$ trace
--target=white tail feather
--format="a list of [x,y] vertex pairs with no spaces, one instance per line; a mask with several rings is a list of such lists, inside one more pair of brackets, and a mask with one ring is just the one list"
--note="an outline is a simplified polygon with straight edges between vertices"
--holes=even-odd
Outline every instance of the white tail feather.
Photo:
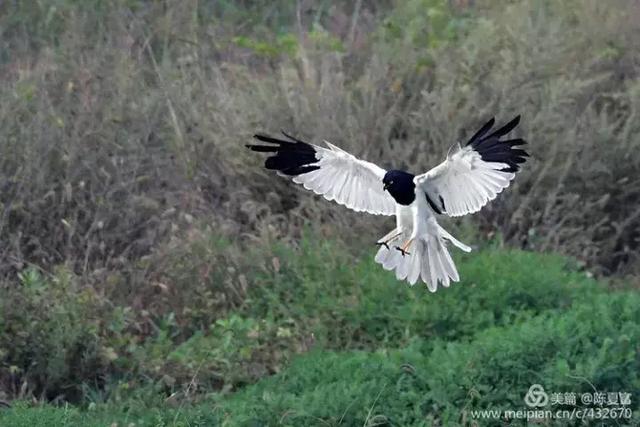
[[470,252],[472,248],[464,244],[459,241],[438,224],[436,223],[439,232],[441,236],[448,240],[461,250],[465,252]]
[[[410,238],[410,234],[405,231],[390,243],[388,250],[383,244],[376,254],[375,261],[383,266],[384,270],[394,270],[397,280],[407,280],[412,286],[420,279],[425,283],[431,292],[436,292],[439,283],[446,288],[452,283],[460,280],[458,272],[446,245],[447,240],[465,252],[472,251],[470,247],[462,243],[436,223],[436,228],[430,229],[436,233],[428,233],[417,237],[408,248],[408,253],[405,257],[393,247],[402,245]],[[399,229],[395,229],[379,240],[384,241],[399,233]]]

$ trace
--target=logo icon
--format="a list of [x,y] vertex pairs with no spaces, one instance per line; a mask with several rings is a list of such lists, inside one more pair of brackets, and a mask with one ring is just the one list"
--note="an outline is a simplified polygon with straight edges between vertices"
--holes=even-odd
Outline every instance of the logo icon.
[[530,407],[542,407],[547,405],[549,399],[547,394],[544,389],[540,384],[532,384],[524,397],[525,403]]

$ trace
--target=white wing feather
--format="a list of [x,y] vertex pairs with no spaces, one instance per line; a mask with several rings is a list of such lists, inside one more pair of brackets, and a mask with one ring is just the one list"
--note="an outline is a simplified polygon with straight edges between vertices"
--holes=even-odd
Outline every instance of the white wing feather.
[[442,204],[447,215],[454,217],[476,212],[493,199],[503,190],[509,186],[511,180],[515,177],[515,173],[502,171],[510,166],[508,164],[483,161],[480,154],[470,146],[462,148],[458,146],[457,150],[450,154],[444,162],[424,174],[416,176],[415,183],[438,205]]
[[328,148],[313,146],[316,151],[317,165],[319,169],[293,177],[293,181],[316,193],[358,212],[364,211],[372,214],[385,215],[395,215],[395,201],[383,188],[382,180],[386,172],[385,170],[372,163],[359,159],[325,140]]
[[519,168],[519,164],[524,163],[529,153],[518,147],[527,143],[521,138],[506,140],[501,139],[518,125],[521,116],[517,116],[508,123],[487,136],[495,121],[491,118],[469,141],[464,148],[459,145],[449,151],[446,160],[426,173],[415,177],[414,181],[417,187],[426,193],[432,208],[450,216],[460,216],[478,211],[509,185]]

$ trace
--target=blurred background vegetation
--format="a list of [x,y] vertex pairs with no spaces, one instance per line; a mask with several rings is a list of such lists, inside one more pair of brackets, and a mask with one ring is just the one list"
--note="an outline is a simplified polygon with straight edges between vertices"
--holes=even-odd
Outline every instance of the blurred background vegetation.
[[[286,385],[250,385],[289,366],[293,354],[312,353],[291,369],[312,374],[319,364],[344,358],[346,364],[325,369],[349,373],[355,360],[390,349],[394,360],[409,359],[429,376],[444,362],[456,387],[419,381],[413,390],[416,418],[462,423],[460,409],[493,405],[480,385],[492,371],[462,369],[462,357],[444,357],[452,345],[465,355],[476,345],[513,360],[512,374],[542,366],[555,386],[584,388],[585,382],[567,380],[570,371],[604,388],[640,390],[637,341],[640,316],[636,292],[617,290],[637,283],[640,270],[640,3],[630,0],[509,1],[437,0],[276,1],[9,0],[0,5],[0,398],[78,404],[83,409],[132,401],[131,407],[186,405],[204,401],[222,409],[212,416],[206,411],[201,425],[235,416],[303,425],[310,419],[280,419],[297,404],[331,424],[373,423],[370,407],[378,392],[365,375],[355,394],[373,394],[349,411],[329,405],[314,409],[307,402],[269,401],[262,390]],[[492,115],[502,122],[519,113],[524,117],[518,132],[527,140],[532,157],[508,191],[476,215],[446,224],[481,251],[460,257],[463,283],[432,296],[419,287],[409,289],[372,263],[372,243],[392,226],[389,219],[358,215],[305,192],[261,169],[261,160],[243,148],[255,131],[276,132],[281,128],[314,142],[324,139],[380,165],[420,172],[439,163],[452,143],[467,137]],[[523,335],[538,343],[539,361],[519,359],[517,340]],[[499,402],[519,404],[530,377],[507,384],[514,393]],[[582,345],[552,349],[541,333],[552,329],[555,341],[574,339]],[[576,331],[577,324],[595,310],[609,321]],[[592,277],[600,278],[625,297],[604,292]],[[515,343],[506,353],[497,344],[506,339]],[[179,414],[151,414],[178,423]],[[562,254],[545,257],[518,250]],[[380,372],[396,376],[392,363]],[[619,325],[634,325],[621,336]],[[350,400],[336,392],[337,403]]]

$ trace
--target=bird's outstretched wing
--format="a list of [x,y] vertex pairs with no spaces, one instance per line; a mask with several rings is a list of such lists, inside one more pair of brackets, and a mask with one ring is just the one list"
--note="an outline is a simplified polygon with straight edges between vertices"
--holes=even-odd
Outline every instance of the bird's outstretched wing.
[[451,216],[460,216],[478,211],[507,187],[519,169],[519,165],[525,161],[528,154],[524,149],[513,148],[527,143],[522,139],[500,140],[519,124],[520,115],[505,125],[487,136],[494,124],[493,118],[482,127],[468,142],[463,148],[458,145],[449,152],[445,161],[424,174],[416,176],[414,180],[418,189],[422,189],[426,194],[431,207],[438,212]]
[[395,215],[395,201],[383,188],[382,180],[386,171],[375,164],[359,159],[325,140],[328,148],[321,147],[304,142],[283,132],[286,140],[259,134],[254,135],[255,138],[270,145],[247,145],[252,151],[271,153],[264,164],[267,169],[275,170],[287,176],[291,176],[293,181],[316,193],[356,211],[364,211],[372,214],[387,215]]

